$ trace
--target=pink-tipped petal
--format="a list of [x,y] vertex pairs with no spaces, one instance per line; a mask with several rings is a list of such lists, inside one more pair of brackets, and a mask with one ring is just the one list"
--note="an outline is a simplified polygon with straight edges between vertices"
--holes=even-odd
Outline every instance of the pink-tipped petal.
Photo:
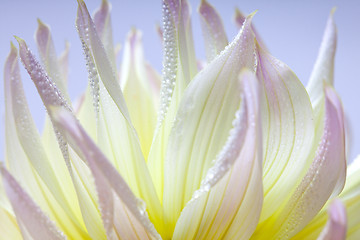
[[87,161],[93,175],[95,182],[100,202],[100,206],[105,208],[102,211],[103,222],[109,234],[110,226],[113,222],[112,212],[113,207],[112,198],[112,189],[117,196],[118,196],[128,209],[134,216],[151,235],[156,238],[160,237],[156,231],[148,216],[145,208],[141,200],[138,199],[133,193],[125,181],[87,134],[71,113],[63,109],[53,109],[52,113],[57,122],[61,127],[63,133],[73,148]]
[[105,49],[105,50],[114,70],[116,70],[116,62],[114,46],[113,41],[111,18],[110,11],[111,13],[111,4],[106,0],[102,0],[101,6],[99,8],[95,13],[94,16],[94,23],[99,36]]
[[96,70],[94,70],[99,76],[107,91],[122,114],[126,120],[130,123],[130,119],[123,95],[118,82],[110,61],[105,50],[96,30],[95,24],[91,18],[86,6],[83,0],[78,0],[78,10],[76,22],[77,28],[81,39],[88,49],[88,51],[85,51],[85,56],[90,50],[92,55],[93,60],[96,65]]
[[[94,91],[99,100],[98,111],[99,115],[95,127],[96,131],[95,134],[98,146],[124,178],[136,195],[144,200],[149,207],[149,214],[151,219],[160,219],[162,214],[160,201],[156,195],[155,189],[140,146],[138,137],[130,119],[129,113],[119,84],[113,72],[106,53],[97,33],[95,27],[84,2],[79,0],[78,13],[76,22],[80,37],[86,50],[85,54],[91,69],[90,74],[90,81],[93,76],[98,78],[99,88]],[[162,224],[160,220],[156,223]]]
[[1,173],[5,190],[14,210],[16,217],[18,222],[20,222],[26,232],[34,239],[46,239],[53,240],[66,239],[66,237],[57,227],[42,211],[30,197],[21,187],[18,183],[5,168],[1,164],[0,169]]
[[37,43],[38,50],[40,54],[41,60],[44,66],[45,70],[47,74],[57,86],[68,102],[70,102],[70,99],[68,95],[67,90],[66,83],[60,70],[60,67],[56,53],[49,26],[45,24],[38,18],[38,28],[35,34],[35,39]]
[[44,103],[45,107],[49,107],[51,105],[58,106],[62,106],[70,110],[71,109],[63,95],[57,87],[55,83],[51,80],[43,68],[29,49],[26,44],[25,41],[17,37],[16,38],[19,44],[19,52],[20,58],[22,62],[34,83]]
[[241,104],[241,109],[236,115],[234,122],[234,127],[230,132],[229,138],[218,156],[213,167],[209,169],[201,185],[200,189],[195,192],[192,199],[187,203],[177,222],[174,234],[173,239],[248,239],[255,229],[260,216],[263,192],[262,191],[262,161],[261,132],[259,99],[260,95],[256,78],[254,74],[247,70],[241,73],[243,100]]
[[346,173],[346,166],[344,136],[344,126],[342,121],[343,117],[341,116],[343,111],[339,102],[340,101],[332,88],[328,86],[325,90],[326,97],[325,102],[324,132],[321,141],[318,146],[316,154],[312,164],[293,194],[290,199],[279,212],[272,217],[264,224],[258,228],[256,237],[261,237],[269,231],[274,231],[274,237],[282,239],[286,236],[290,238],[296,234],[308,224],[317,214],[331,196],[339,194],[344,186]]
[[[238,28],[241,28],[244,22],[246,17],[245,16],[238,8],[235,8],[234,21]],[[260,36],[260,35],[255,28],[253,24],[252,29],[255,35],[257,43],[264,49],[266,49],[266,46],[264,42]]]
[[347,224],[347,219],[345,206],[343,204],[340,200],[335,199],[328,210],[329,218],[329,219],[326,225],[321,233],[317,239],[320,240],[345,240],[346,238]]
[[202,0],[198,10],[200,14],[201,18],[201,24],[202,30],[204,37],[206,54],[208,62],[209,62],[219,54],[226,46],[228,42],[222,21],[219,15],[213,6],[209,4],[206,0]]
[[195,77],[187,88],[179,105],[175,119],[168,140],[165,158],[164,175],[164,190],[163,201],[166,215],[170,226],[175,225],[177,219],[184,205],[191,199],[193,192],[199,188],[202,180],[216,155],[220,150],[227,138],[227,133],[231,128],[231,123],[239,105],[240,99],[238,89],[239,85],[238,80],[238,75],[242,68],[246,67],[252,69],[254,62],[254,37],[250,28],[251,20],[254,15],[250,15],[247,20],[247,23],[234,40],[228,47]]
[[307,88],[314,109],[318,108],[319,102],[324,96],[324,82],[332,85],[334,81],[333,77],[334,73],[334,64],[335,56],[337,41],[337,29],[334,20],[333,16],[336,8],[333,8],[328,18],[325,30],[322,41],[316,61],[308,83]]
[[271,55],[257,43],[257,76],[259,80],[263,84],[262,111],[263,138],[264,150],[264,204],[260,222],[264,221],[268,218],[284,203],[288,200],[289,192],[294,191],[297,185],[299,180],[305,173],[312,161],[314,128],[313,115],[311,105],[306,91],[301,82],[288,66]]

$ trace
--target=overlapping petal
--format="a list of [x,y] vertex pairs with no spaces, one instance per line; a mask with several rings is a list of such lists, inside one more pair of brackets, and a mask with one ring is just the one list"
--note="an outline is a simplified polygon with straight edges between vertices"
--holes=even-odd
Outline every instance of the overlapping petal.
[[337,95],[331,87],[326,87],[325,92],[325,105],[324,132],[321,141],[318,145],[316,155],[308,171],[288,201],[271,217],[259,226],[252,238],[255,239],[270,235],[272,239],[280,238],[281,239],[287,239],[292,237],[308,224],[312,220],[325,204],[332,195],[336,195],[340,193],[345,183],[346,169],[345,150],[344,133],[343,110]]
[[176,225],[173,239],[245,239],[249,238],[255,229],[260,216],[263,195],[262,188],[262,160],[260,110],[259,106],[260,96],[257,80],[254,74],[247,70],[243,71],[240,75],[242,83],[243,101],[234,121],[234,126],[230,133],[228,140],[215,161],[214,166],[209,169],[199,189],[194,194],[192,198],[185,206]]
[[[160,238],[153,225],[148,218],[144,204],[141,200],[137,199],[125,181],[111,163],[101,152],[71,113],[63,109],[52,109],[52,113],[57,123],[61,126],[61,130],[66,138],[78,153],[81,156],[86,160],[94,178],[100,205],[100,209],[102,213],[103,223],[107,233],[107,237],[111,239],[117,236],[122,238],[131,232],[131,229],[125,229],[121,226],[122,222],[129,222],[135,225],[133,237],[137,235],[142,235],[141,240],[148,235],[143,230],[148,231],[150,235],[155,238]],[[130,212],[140,224],[133,220],[130,216],[126,217]],[[118,203],[118,198],[122,200]],[[117,198],[113,195],[117,194]]]
[[207,60],[209,62],[213,59],[227,46],[228,42],[226,34],[223,25],[222,21],[216,10],[205,0],[202,0],[198,10],[200,14],[201,18],[201,25],[205,43],[205,47]]
[[28,194],[23,190],[19,184],[3,166],[0,166],[1,173],[5,190],[14,210],[17,220],[19,226],[21,230],[24,239],[44,239],[55,240],[66,239],[65,235],[60,231],[57,227],[40,209]]
[[289,192],[293,192],[298,182],[304,175],[311,162],[315,150],[313,145],[314,141],[314,128],[312,108],[306,91],[301,83],[289,67],[272,56],[258,44],[257,47],[257,53],[258,59],[257,72],[257,76],[263,85],[262,119],[264,152],[264,160],[263,164],[264,170],[264,206],[260,222],[264,221],[272,215],[289,197]]
[[240,97],[238,93],[238,75],[241,69],[245,67],[252,69],[254,64],[254,38],[250,27],[251,21],[253,15],[250,15],[247,20],[242,29],[232,43],[216,58],[194,78],[187,88],[180,103],[176,117],[169,137],[166,151],[164,172],[166,181],[164,185],[163,202],[165,214],[165,220],[170,229],[175,225],[176,221],[179,216],[182,209],[191,198],[195,190],[199,188],[201,182],[210,166],[212,161],[225,143],[227,138],[227,133],[231,128],[231,124],[234,115],[239,105]]
[[144,200],[149,208],[150,219],[157,223],[157,228],[162,228],[162,209],[158,198],[142,153],[139,140],[135,130],[130,120],[130,116],[121,90],[105,51],[89,13],[84,2],[79,0],[77,23],[78,32],[83,45],[86,60],[88,65],[89,75],[89,79],[96,86],[93,90],[94,103],[97,114],[96,133],[96,141],[100,148],[124,179],[136,196]]
[[[7,162],[11,172],[29,193],[32,198],[59,224],[63,226],[65,232],[73,232],[74,236],[86,236],[81,218],[76,196],[64,162],[51,162],[43,148],[40,137],[28,108],[21,82],[16,48],[12,45],[12,49],[8,59],[5,71],[6,100],[7,102],[6,107],[7,125],[6,129],[7,143]],[[27,51],[22,44],[22,50]],[[36,69],[34,61],[32,67]],[[22,168],[17,167],[22,165]]]
[[129,111],[131,120],[138,134],[143,154],[146,160],[149,153],[151,144],[152,144],[153,134],[156,126],[157,114],[156,110],[158,104],[156,95],[155,97],[156,86],[154,86],[152,78],[156,78],[156,76],[150,77],[148,71],[151,71],[151,67],[146,65],[143,54],[142,43],[142,34],[139,30],[133,29],[128,34],[126,43],[124,47],[124,53],[121,71],[121,80],[122,90],[124,91],[124,95]]
[[[199,64],[195,57],[190,15],[191,10],[187,0],[163,0],[163,27],[164,66],[162,79],[144,59],[140,31],[132,29],[126,40],[123,59],[119,75],[116,66],[116,50],[113,43],[110,12],[111,4],[104,0],[92,19],[83,0],[79,0],[76,24],[85,57],[89,80],[88,89],[73,107],[67,92],[68,62],[69,44],[59,59],[56,54],[49,27],[39,20],[39,26],[35,35],[42,63],[41,65],[22,39],[18,38],[20,58],[36,87],[48,113],[42,138],[38,133],[29,111],[20,78],[17,50],[13,45],[5,66],[5,104],[6,167],[1,164],[0,193],[0,239],[189,239],[346,239],[358,239],[360,235],[360,222],[357,215],[360,208],[360,164],[359,158],[351,164],[345,189],[346,170],[344,114],[340,100],[332,86],[336,38],[336,28],[331,11],[317,59],[308,86],[308,93],[289,67],[270,55],[251,22],[253,14],[245,17],[236,9],[235,22],[242,29],[229,45],[222,22],[215,9],[206,0],[202,0],[199,8],[205,40],[207,65]],[[160,103],[158,114],[156,107],[158,99]]]

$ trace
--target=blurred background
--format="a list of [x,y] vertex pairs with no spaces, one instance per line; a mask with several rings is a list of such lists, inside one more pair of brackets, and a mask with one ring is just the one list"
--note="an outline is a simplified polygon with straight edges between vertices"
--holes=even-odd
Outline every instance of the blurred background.
[[[222,17],[230,41],[238,32],[233,20],[236,5],[244,13],[250,13],[255,10],[259,10],[254,18],[254,24],[272,54],[277,58],[289,65],[303,83],[307,83],[309,77],[318,52],[327,18],[332,7],[336,6],[335,20],[338,27],[338,43],[335,66],[335,87],[342,99],[349,124],[350,134],[348,161],[352,161],[355,156],[360,153],[360,75],[358,71],[360,67],[359,57],[360,53],[360,0],[305,0],[301,1],[259,0],[246,1],[234,0],[207,0],[215,6]],[[34,33],[37,27],[37,17],[50,26],[58,55],[62,52],[65,46],[65,41],[69,41],[71,45],[70,56],[69,91],[73,101],[84,90],[87,84],[87,73],[79,39],[75,27],[75,21],[77,6],[76,0],[66,0],[62,1],[50,0],[0,0],[0,68],[2,69],[10,48],[10,41],[15,42],[13,34],[23,38],[33,52],[37,53],[36,45],[34,39]],[[146,59],[160,72],[162,67],[162,47],[155,28],[156,24],[161,24],[161,0],[134,0],[130,1],[114,0],[112,4],[112,19],[114,42],[123,44],[127,33],[131,27],[135,27],[143,31],[143,39]],[[38,127],[42,129],[45,114],[44,107],[31,80],[22,67],[22,78],[31,111]],[[197,10],[201,0],[190,0],[193,15],[192,19],[196,53],[197,57],[201,59],[205,58],[203,42]],[[4,160],[4,87],[2,82],[0,88],[0,160]],[[87,0],[86,3],[91,13],[101,4],[101,0]],[[119,63],[123,53],[120,53]]]

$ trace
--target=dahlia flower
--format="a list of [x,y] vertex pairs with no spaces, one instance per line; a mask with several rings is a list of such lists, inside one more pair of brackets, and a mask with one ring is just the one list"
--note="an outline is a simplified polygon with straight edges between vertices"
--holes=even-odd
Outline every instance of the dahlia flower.
[[[144,59],[140,31],[132,28],[126,39],[120,71],[116,67],[116,49],[113,45],[109,3],[104,0],[92,19],[83,0],[78,0],[76,25],[82,45],[88,72],[88,88],[78,102],[72,103],[67,91],[68,47],[58,59],[56,54],[48,26],[40,21],[35,35],[41,62],[32,53],[23,39],[17,37],[18,49],[12,44],[5,66],[5,109],[6,163],[1,165],[0,200],[0,239],[250,239],[360,239],[360,158],[355,159],[347,169],[346,162],[344,116],[341,102],[333,87],[333,69],[336,44],[336,29],[331,11],[317,60],[306,90],[289,67],[271,55],[251,23],[254,13],[245,17],[238,11],[235,19],[241,30],[229,43],[221,20],[214,8],[206,0],[201,1],[199,9],[205,41],[206,63],[195,58],[189,6],[187,0],[163,0],[163,27],[159,32],[163,38],[163,71],[161,77]],[[39,133],[30,114],[20,77],[19,58],[32,79],[48,113],[43,132]]]

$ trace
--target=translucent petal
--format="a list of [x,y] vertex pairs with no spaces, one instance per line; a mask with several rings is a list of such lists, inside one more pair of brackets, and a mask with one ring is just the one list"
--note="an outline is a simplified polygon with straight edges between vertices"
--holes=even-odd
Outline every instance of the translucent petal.
[[35,34],[35,38],[41,58],[42,62],[44,65],[45,70],[50,78],[53,80],[68,102],[70,104],[70,99],[68,95],[65,79],[63,78],[63,74],[61,74],[60,67],[56,53],[54,45],[50,31],[50,27],[42,22],[39,18],[38,21],[38,28]]
[[319,51],[318,56],[315,63],[307,86],[307,90],[309,94],[314,112],[314,116],[316,129],[316,141],[319,141],[322,135],[324,110],[324,84],[326,83],[332,85],[334,81],[333,77],[334,73],[334,64],[337,41],[337,31],[333,16],[336,8],[333,8],[328,19],[322,41]]
[[272,56],[265,50],[261,46],[257,45],[257,54],[258,58],[257,73],[257,77],[263,83],[262,112],[263,140],[264,148],[264,160],[263,164],[264,170],[264,204],[260,223],[269,217],[285,202],[290,198],[289,192],[293,192],[299,181],[305,174],[315,154],[314,142],[314,128],[312,108],[307,93],[302,84],[288,66]]
[[211,164],[211,162],[224,144],[227,138],[227,134],[231,128],[231,122],[240,102],[238,76],[241,69],[245,67],[252,68],[254,61],[254,38],[250,28],[250,23],[253,15],[248,17],[248,22],[233,41],[226,49],[195,77],[186,90],[178,109],[176,118],[169,137],[165,161],[164,192],[163,202],[165,211],[167,224],[170,226],[175,226],[176,221],[179,216],[182,209],[191,198],[195,190],[199,188],[200,184]]
[[321,142],[319,143],[316,155],[312,164],[288,202],[266,221],[258,227],[252,239],[258,239],[265,236],[271,239],[289,239],[306,226],[316,215],[321,209],[329,198],[333,195],[339,194],[341,191],[345,182],[346,166],[344,136],[344,125],[340,101],[332,88],[328,86],[325,90],[326,97],[324,127],[324,133]]
[[323,82],[327,82],[327,83],[332,85],[334,80],[333,78],[334,72],[334,61],[336,49],[337,41],[337,31],[335,23],[333,17],[335,11],[335,7],[331,12],[327,22],[323,38],[315,64],[308,83],[307,89],[314,109],[318,107],[319,102],[324,96],[323,86]]
[[[55,143],[53,140],[52,148],[60,149],[60,151],[66,164],[68,171],[69,172],[76,191],[83,219],[91,237],[98,239],[103,239],[105,235],[104,229],[102,228],[100,216],[95,203],[91,201],[89,194],[83,184],[83,180],[77,173],[78,169],[73,170],[73,161],[78,160],[70,158],[68,146],[62,134],[58,131],[56,122],[55,124],[51,115],[50,118],[54,128],[55,134],[51,133],[50,136],[54,136],[58,142],[59,148],[57,148]],[[53,81],[49,78],[44,70],[27,47],[25,41],[18,39],[20,50],[20,56],[23,63],[38,90],[39,94],[42,100],[49,113],[51,107],[57,106],[62,107],[70,111],[72,110]]]
[[142,44],[142,33],[134,28],[128,34],[125,46],[124,47],[124,53],[121,71],[121,80],[122,88],[127,105],[129,109],[130,117],[134,126],[134,127],[138,134],[143,154],[146,160],[150,150],[150,149],[156,124],[157,116],[156,109],[158,104],[154,89],[156,87],[154,82],[157,76],[151,76],[151,67],[146,65],[144,60]]
[[249,71],[243,71],[239,78],[243,81],[243,90],[244,99],[234,121],[234,126],[225,145],[218,156],[213,166],[208,172],[199,189],[194,194],[192,198],[184,208],[176,225],[173,239],[248,239],[255,229],[260,216],[262,201],[262,161],[261,132],[258,83],[254,75]]
[[16,221],[15,217],[4,209],[2,208],[0,208],[0,223],[1,221],[0,228],[1,235],[0,236],[0,240],[10,240],[8,239],[15,240],[19,240],[23,239],[19,228],[16,222]]
[[112,163],[119,173],[121,174],[136,196],[142,198],[149,207],[150,218],[161,225],[162,212],[160,202],[157,197],[152,181],[143,156],[138,138],[130,120],[128,111],[118,82],[113,72],[105,51],[99,38],[92,20],[83,1],[79,1],[77,21],[77,26],[80,37],[83,42],[83,46],[88,50],[84,53],[89,59],[88,63],[92,65],[91,67],[90,78],[98,76],[101,80],[99,83],[99,113],[97,125],[97,142],[100,148]]
[[221,18],[213,6],[210,5],[206,0],[202,0],[198,10],[200,14],[201,18],[201,25],[204,38],[205,42],[205,46],[207,61],[209,62],[217,56],[228,44],[227,36],[226,35]]
[[317,239],[320,240],[345,240],[346,238],[347,223],[346,210],[344,206],[338,199],[334,200],[330,207],[328,211],[329,215],[329,219],[326,225],[321,233]]
[[106,0],[102,0],[101,6],[96,11],[94,15],[94,23],[96,27],[96,30],[101,39],[103,45],[107,55],[109,59],[113,70],[116,70],[116,62],[114,46],[113,41],[111,18],[110,11],[111,13],[111,4]]
[[57,227],[40,209],[25,191],[21,187],[18,183],[4,167],[0,165],[0,170],[2,175],[4,187],[6,191],[8,197],[12,205],[18,222],[21,222],[26,229],[29,234],[35,239],[47,239],[51,240],[62,239],[66,239],[65,235],[60,231]]
[[[347,239],[358,239],[360,236],[360,219],[358,218],[360,206],[360,157],[358,156],[349,166],[347,170],[347,176],[345,185],[343,190],[339,196],[339,199],[342,201],[346,208],[347,213],[348,221]],[[329,206],[327,203],[323,208],[309,224],[300,232],[293,239],[304,239],[308,240],[315,239],[320,233],[324,227],[326,223],[327,219],[327,215],[326,210]]]
[[[241,28],[246,18],[246,16],[237,8],[235,8],[234,21],[237,27],[240,28]],[[254,24],[252,24],[252,29],[255,35],[257,43],[264,49],[267,49],[265,44],[263,40],[262,39],[254,26]]]
[[109,190],[112,189],[134,216],[153,237],[160,238],[153,225],[150,221],[143,203],[141,200],[137,199],[125,181],[117,171],[97,147],[81,127],[78,122],[71,113],[63,109],[53,109],[52,113],[64,134],[69,142],[87,162],[93,175],[100,202],[100,207],[103,214],[103,220],[107,231],[109,222],[112,218],[107,215],[113,212],[112,192]]
[[86,236],[78,210],[78,205],[72,203],[77,198],[73,191],[64,162],[50,162],[47,156],[44,152],[40,138],[29,111],[21,82],[16,49],[13,45],[12,50],[7,61],[5,73],[6,105],[6,152],[9,169],[30,195],[52,219],[57,221],[66,233],[70,233],[75,237]]
[[62,76],[63,81],[65,86],[66,86],[68,82],[69,64],[69,60],[70,44],[71,43],[67,42],[65,44],[65,49],[58,58],[59,69]]

